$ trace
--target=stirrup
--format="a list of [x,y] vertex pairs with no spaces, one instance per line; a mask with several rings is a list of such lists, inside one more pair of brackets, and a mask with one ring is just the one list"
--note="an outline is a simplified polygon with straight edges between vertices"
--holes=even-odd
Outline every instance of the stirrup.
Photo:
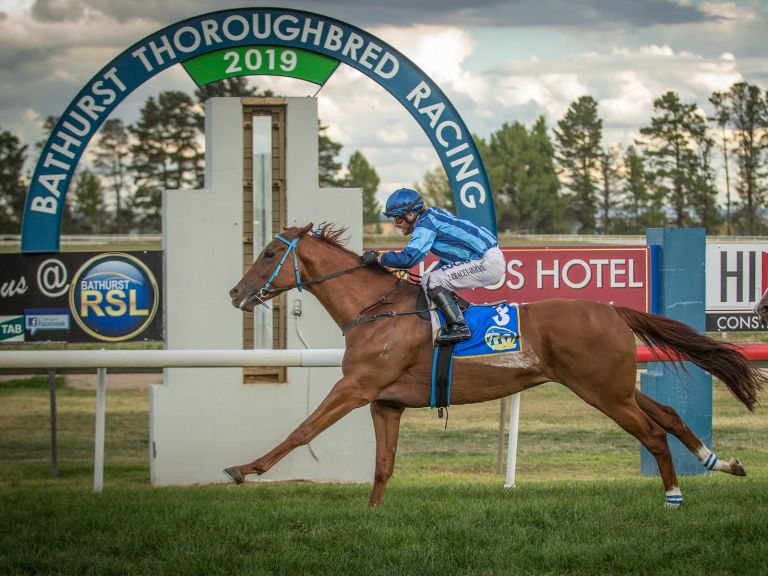
[[454,324],[448,328],[437,337],[435,341],[436,343],[441,344],[456,343],[468,340],[470,339],[472,334],[470,328],[465,324]]

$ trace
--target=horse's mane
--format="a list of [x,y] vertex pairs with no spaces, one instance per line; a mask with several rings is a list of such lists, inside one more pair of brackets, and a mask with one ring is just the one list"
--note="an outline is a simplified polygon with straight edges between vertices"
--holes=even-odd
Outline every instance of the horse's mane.
[[347,227],[331,223],[323,222],[315,229],[310,233],[312,237],[321,241],[327,244],[359,258],[359,254],[347,248],[345,244],[349,241],[349,236],[344,236],[348,231]]
[[351,253],[354,253],[346,247],[349,237],[343,237],[349,230],[343,226],[338,226],[333,223],[322,222],[316,229],[312,231],[312,236],[330,245]]

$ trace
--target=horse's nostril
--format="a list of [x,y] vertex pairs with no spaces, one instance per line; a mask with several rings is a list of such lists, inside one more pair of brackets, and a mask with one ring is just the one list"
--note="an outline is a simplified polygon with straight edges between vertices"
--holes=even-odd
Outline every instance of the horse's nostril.
[[236,297],[239,295],[239,292],[237,288],[233,288],[229,293],[230,297],[234,299]]

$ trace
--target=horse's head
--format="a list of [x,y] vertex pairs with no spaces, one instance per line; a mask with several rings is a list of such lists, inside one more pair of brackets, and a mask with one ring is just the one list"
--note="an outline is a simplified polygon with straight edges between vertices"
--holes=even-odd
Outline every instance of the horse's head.
[[288,288],[296,286],[299,279],[297,269],[299,265],[296,247],[298,243],[313,227],[312,223],[302,228],[295,227],[288,229],[282,234],[278,235],[268,244],[264,248],[244,276],[230,292],[233,306],[250,312],[258,304],[274,297],[284,290],[280,288]]

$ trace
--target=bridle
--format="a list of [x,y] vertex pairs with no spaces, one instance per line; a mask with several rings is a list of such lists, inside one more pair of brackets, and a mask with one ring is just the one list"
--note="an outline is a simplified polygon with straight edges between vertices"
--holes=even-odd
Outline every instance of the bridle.
[[[363,267],[368,267],[364,263],[313,279],[303,282],[302,281],[298,265],[297,247],[300,236],[290,241],[278,234],[275,238],[289,247],[263,287],[255,294],[248,299],[257,299],[260,303],[269,309],[269,305],[263,299],[270,295],[276,295],[297,288],[302,291],[303,287],[319,283],[348,274]],[[385,300],[404,280],[398,278],[390,289],[373,303],[359,312],[357,317],[345,324],[342,328],[342,333],[358,325],[382,318],[390,318],[407,315],[418,314],[433,311],[433,307],[422,310],[390,311],[363,317],[363,313],[379,306],[392,303]],[[279,273],[291,253],[293,253],[294,267],[296,283],[288,286],[273,288],[272,283]]]
[[[298,264],[297,247],[300,237],[296,237],[290,242],[279,234],[274,238],[288,246],[277,266],[263,287],[250,298],[258,300],[259,303],[269,308],[264,298],[271,295],[276,295],[290,290],[297,287],[300,292],[306,286],[316,284],[341,276],[348,274],[367,265],[362,263],[358,265],[310,280],[302,282]],[[294,269],[296,279],[296,283],[285,287],[272,287],[272,283],[280,272],[288,257],[293,252]]]

